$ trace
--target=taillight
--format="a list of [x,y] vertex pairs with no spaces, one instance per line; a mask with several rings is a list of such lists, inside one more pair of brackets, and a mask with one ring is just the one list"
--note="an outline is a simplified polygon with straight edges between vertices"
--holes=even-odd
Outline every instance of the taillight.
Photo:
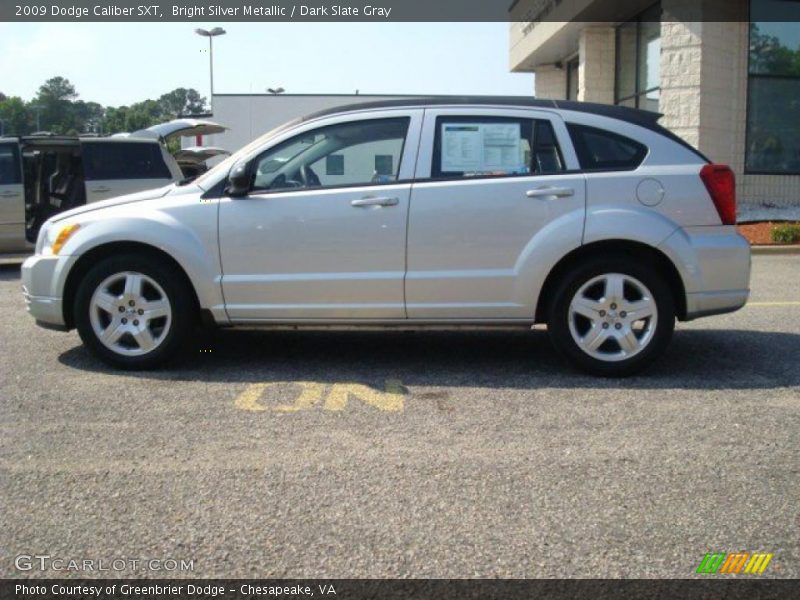
[[733,172],[728,165],[712,164],[706,164],[700,172],[700,176],[714,203],[723,225],[736,225],[736,200],[735,177]]

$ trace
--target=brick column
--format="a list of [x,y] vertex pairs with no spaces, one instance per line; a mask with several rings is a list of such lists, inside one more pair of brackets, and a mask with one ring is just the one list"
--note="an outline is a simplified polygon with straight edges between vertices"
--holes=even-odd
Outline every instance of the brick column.
[[589,26],[581,31],[579,42],[579,77],[578,100],[583,101],[613,104],[614,100],[615,65],[615,29],[611,27]]
[[745,0],[736,0],[728,5],[731,15],[731,22],[702,21],[704,10],[711,0],[663,0],[662,5],[664,12],[661,30],[661,92],[659,109],[664,115],[660,122],[716,161],[729,164],[735,171],[741,188],[744,159],[747,89],[748,23],[735,21],[746,8]]
[[535,74],[534,93],[536,98],[562,100],[566,98],[567,77],[565,68],[560,69],[554,66],[544,66],[536,69]]

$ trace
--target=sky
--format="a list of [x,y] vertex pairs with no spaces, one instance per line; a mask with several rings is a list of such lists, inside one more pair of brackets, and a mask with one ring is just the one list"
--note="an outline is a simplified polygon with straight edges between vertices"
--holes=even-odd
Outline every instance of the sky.
[[186,22],[182,23],[1,23],[0,33],[0,92],[30,100],[44,80],[59,75],[71,80],[83,100],[116,106],[156,97],[177,87],[196,88],[204,97],[209,95],[208,40],[193,33],[195,27],[223,26],[227,34],[214,40],[214,85],[216,93],[263,93],[267,87],[284,87],[287,93],[328,93],[397,94],[478,94],[533,95],[533,74],[510,74],[508,66],[508,23],[216,23]]

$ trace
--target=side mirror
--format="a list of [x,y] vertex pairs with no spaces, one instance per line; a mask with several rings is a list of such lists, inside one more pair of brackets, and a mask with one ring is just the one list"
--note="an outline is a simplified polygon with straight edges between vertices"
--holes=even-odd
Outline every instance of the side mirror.
[[229,173],[228,178],[228,182],[226,190],[229,195],[235,197],[245,196],[249,192],[251,184],[248,165],[245,161],[235,164]]

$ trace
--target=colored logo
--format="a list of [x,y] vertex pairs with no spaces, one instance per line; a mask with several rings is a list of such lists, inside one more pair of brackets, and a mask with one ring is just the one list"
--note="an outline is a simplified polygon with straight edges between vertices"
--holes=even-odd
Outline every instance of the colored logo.
[[758,553],[741,552],[737,553],[707,553],[704,557],[697,569],[695,573],[704,574],[737,574],[741,573],[755,575],[760,575],[764,572],[774,555],[771,553]]

